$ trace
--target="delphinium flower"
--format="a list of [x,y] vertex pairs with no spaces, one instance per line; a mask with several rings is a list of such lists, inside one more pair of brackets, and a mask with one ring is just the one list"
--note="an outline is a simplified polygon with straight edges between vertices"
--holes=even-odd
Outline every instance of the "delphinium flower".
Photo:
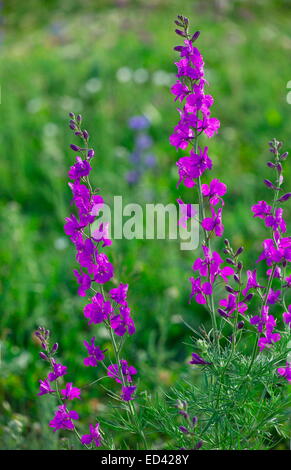
[[[203,147],[199,139],[203,134],[210,139],[219,130],[219,121],[211,116],[211,107],[214,101],[211,95],[205,93],[204,60],[195,43],[201,33],[189,34],[189,19],[178,15],[176,33],[184,39],[184,44],[174,48],[180,55],[180,60],[176,64],[178,70],[176,83],[170,88],[179,106],[178,110],[180,118],[179,122],[170,138],[170,143],[175,147],[188,153],[177,160],[178,175],[178,186],[182,184],[198,192],[200,214],[199,219],[203,234],[202,248],[203,257],[197,258],[193,265],[194,276],[190,277],[192,288],[190,299],[194,298],[197,303],[205,305],[211,314],[212,324],[212,338],[219,349],[221,327],[218,330],[218,319],[232,325],[235,333],[231,336],[232,348],[232,355],[235,348],[238,332],[243,330],[246,321],[257,328],[258,338],[250,362],[251,367],[257,353],[257,346],[261,352],[270,349],[282,336],[277,330],[278,322],[271,310],[274,305],[281,304],[284,308],[283,320],[289,329],[290,317],[284,299],[286,290],[291,284],[291,277],[286,276],[286,265],[291,259],[291,238],[286,235],[286,224],[283,211],[279,204],[284,203],[290,199],[290,193],[282,194],[283,174],[282,162],[289,156],[287,152],[280,154],[281,143],[274,139],[270,144],[270,150],[274,157],[274,162],[268,162],[268,166],[276,173],[275,181],[264,180],[265,185],[274,193],[273,204],[262,200],[252,206],[253,216],[263,220],[266,228],[270,233],[270,237],[263,241],[263,250],[257,262],[266,262],[266,282],[257,278],[257,269],[248,270],[246,284],[244,284],[243,263],[239,260],[244,248],[233,249],[229,241],[225,240],[224,252],[226,256],[225,260],[211,247],[214,237],[222,237],[224,230],[222,215],[224,208],[223,198],[227,190],[226,184],[217,179],[208,179],[213,166],[207,146]],[[224,286],[228,296],[221,296],[215,307],[214,291],[217,284],[223,280]],[[254,314],[248,304],[255,295],[259,300],[259,314]],[[211,368],[211,362],[202,358],[194,353],[191,363],[203,364]],[[272,284],[274,280],[281,283],[280,287]]]
[[[211,115],[211,107],[214,102],[213,96],[205,93],[206,80],[204,70],[204,61],[200,52],[194,44],[200,35],[198,31],[192,35],[189,31],[189,23],[187,18],[179,16],[176,22],[178,28],[175,33],[184,38],[184,44],[174,48],[180,55],[180,59],[176,64],[178,70],[176,83],[172,86],[171,91],[181,106],[178,110],[180,118],[179,122],[170,138],[170,143],[178,149],[187,150],[189,154],[178,159],[177,164],[179,178],[178,185],[182,184],[189,188],[197,188],[199,197],[200,213],[199,219],[204,235],[202,246],[204,257],[197,259],[193,266],[195,277],[190,277],[192,288],[191,296],[200,304],[204,304],[210,309],[215,335],[216,329],[216,322],[213,298],[214,285],[220,276],[226,283],[229,276],[233,276],[235,272],[231,266],[221,266],[224,262],[218,253],[211,250],[211,238],[223,236],[224,228],[222,221],[223,198],[227,190],[226,184],[215,178],[209,182],[202,183],[202,179],[213,167],[212,161],[208,153],[208,146],[198,146],[198,138],[203,134],[210,138],[216,134],[220,125],[219,120]],[[205,212],[208,205],[208,214]]]
[[134,144],[134,148],[132,152],[129,156],[130,163],[134,167],[126,175],[127,182],[131,185],[137,184],[147,169],[155,168],[156,163],[156,159],[155,155],[151,152],[151,148],[153,143],[151,136],[148,134],[147,130],[150,126],[150,120],[146,116],[142,115],[138,115],[130,118],[128,122],[129,128],[133,130],[135,134]]
[[[73,195],[72,203],[76,206],[76,213],[67,218],[64,228],[65,232],[70,238],[76,249],[76,260],[80,267],[74,271],[79,286],[77,294],[83,297],[88,296],[84,310],[84,316],[91,328],[100,324],[104,325],[110,338],[114,355],[114,362],[110,357],[108,351],[99,344],[95,334],[89,341],[85,340],[84,344],[88,354],[84,359],[84,365],[88,367],[107,367],[107,376],[115,379],[121,386],[119,397],[122,401],[127,402],[133,400],[136,387],[132,382],[131,376],[137,374],[136,368],[126,366],[126,360],[120,358],[126,337],[135,333],[135,327],[130,308],[127,301],[128,284],[120,283],[116,281],[114,267],[108,256],[107,251],[111,243],[109,236],[109,225],[95,222],[105,202],[98,189],[94,189],[89,177],[92,171],[92,160],[94,156],[94,150],[89,147],[89,134],[87,130],[81,128],[83,118],[70,113],[70,127],[81,140],[81,146],[72,144],[71,149],[78,154],[76,162],[70,169],[68,174],[71,181],[69,185]],[[81,442],[99,442],[97,428],[90,427],[90,435],[84,435]],[[135,406],[129,403],[129,413],[134,422]],[[144,128],[145,123],[136,118],[132,125]],[[145,141],[142,146],[145,150]],[[144,439],[142,431],[140,436]],[[67,392],[72,395],[72,390]],[[107,361],[111,364],[106,366]]]
[[[270,204],[265,201],[260,201],[251,207],[254,217],[258,217],[264,221],[266,228],[270,230],[270,238],[265,239],[262,243],[263,251],[256,262],[266,262],[268,282],[266,288],[260,292],[262,300],[262,307],[259,315],[252,316],[250,320],[251,324],[256,325],[259,334],[261,335],[258,341],[258,346],[260,350],[269,349],[272,345],[280,340],[281,336],[275,329],[277,326],[277,319],[269,311],[274,304],[281,304],[284,309],[286,290],[289,286],[285,276],[287,264],[291,261],[291,238],[286,235],[286,223],[283,216],[283,208],[277,205],[286,202],[289,198],[289,192],[281,196],[283,180],[283,162],[288,156],[287,152],[281,153],[282,143],[274,139],[269,144],[269,149],[274,158],[274,161],[268,161],[267,166],[275,172],[274,182],[268,180],[264,180],[265,184],[273,193],[273,202]],[[262,286],[257,284],[255,280],[250,286],[250,277],[246,287],[252,287],[259,291]],[[278,279],[281,282],[280,289],[274,289],[273,285]],[[283,315],[283,321],[289,317],[285,316],[286,311]],[[253,357],[254,358],[256,348],[254,348]]]
[[60,391],[60,385],[59,381],[67,374],[67,367],[55,361],[55,356],[58,350],[58,344],[55,342],[51,348],[50,343],[50,331],[42,327],[39,327],[35,333],[35,335],[39,340],[43,350],[40,353],[40,358],[46,362],[47,362],[51,370],[48,374],[47,378],[40,380],[40,392],[37,394],[40,396],[49,394],[55,395],[60,403],[56,411],[53,419],[49,422],[49,426],[55,431],[62,429],[74,431],[78,439],[82,440],[73,422],[79,419],[78,413],[74,410],[68,408],[67,401],[71,401],[75,399],[80,399],[81,389],[74,386],[72,382],[65,383],[63,388]]

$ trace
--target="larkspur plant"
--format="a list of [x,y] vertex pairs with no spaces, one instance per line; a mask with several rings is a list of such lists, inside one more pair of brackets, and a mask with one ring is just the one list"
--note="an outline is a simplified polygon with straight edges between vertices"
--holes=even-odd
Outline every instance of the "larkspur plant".
[[[74,165],[69,169],[68,176],[72,180],[69,185],[73,195],[73,202],[77,211],[77,216],[73,214],[65,219],[64,231],[76,248],[76,260],[80,268],[73,271],[78,284],[78,296],[85,297],[92,294],[84,308],[84,316],[89,326],[103,324],[111,341],[114,362],[113,364],[107,350],[96,344],[96,336],[91,337],[89,341],[84,340],[84,345],[88,355],[84,359],[84,366],[100,370],[105,369],[106,375],[121,386],[119,397],[112,391],[111,395],[121,401],[127,413],[129,430],[139,435],[145,447],[145,437],[140,423],[136,418],[136,409],[132,402],[135,398],[136,388],[132,379],[137,373],[136,368],[132,366],[121,356],[127,336],[135,334],[135,327],[130,308],[127,302],[128,284],[114,282],[117,286],[105,291],[105,285],[114,279],[114,268],[107,255],[104,251],[112,243],[108,236],[108,227],[101,223],[93,225],[102,208],[104,201],[98,190],[93,190],[89,177],[92,170],[91,163],[94,156],[94,150],[89,147],[89,132],[81,128],[82,116],[71,113],[69,125],[75,135],[81,139],[82,146],[72,144],[71,149],[78,154]],[[40,395],[49,394],[57,394],[61,403],[54,418],[50,423],[54,430],[61,429],[73,430],[84,446],[94,445],[98,447],[102,445],[102,438],[98,423],[89,425],[90,433],[80,436],[72,420],[79,420],[77,412],[67,409],[66,400],[80,399],[80,390],[71,383],[67,383],[64,389],[59,394],[58,380],[67,373],[67,367],[55,362],[54,356],[58,348],[56,344],[50,349],[49,344],[49,331],[40,327],[35,334],[39,339],[44,350],[40,353],[40,357],[49,363],[52,369],[47,378],[40,382]],[[55,382],[56,390],[50,388]],[[93,382],[98,382],[102,377]]]
[[[173,426],[173,418],[164,403],[159,400],[153,406],[151,413],[153,420],[163,427],[176,445],[195,450],[202,447],[206,449],[261,449],[274,446],[274,441],[287,438],[286,425],[286,411],[290,402],[285,392],[284,381],[291,381],[290,363],[288,359],[288,340],[290,336],[291,305],[287,306],[286,297],[291,277],[286,275],[287,264],[291,261],[291,238],[286,235],[286,224],[280,204],[289,200],[291,193],[283,193],[283,162],[288,157],[288,152],[281,153],[282,143],[274,139],[269,144],[269,149],[274,159],[266,164],[274,171],[274,181],[264,180],[265,185],[273,192],[272,204],[261,201],[251,207],[254,217],[262,219],[271,235],[262,242],[263,249],[256,262],[263,263],[266,274],[264,279],[258,280],[257,269],[247,270],[245,277],[241,258],[243,247],[233,248],[228,240],[224,240],[224,259],[212,246],[216,238],[221,238],[224,233],[222,214],[224,207],[223,197],[227,191],[227,186],[216,178],[209,180],[208,175],[213,166],[207,147],[197,143],[204,135],[211,139],[218,131],[221,122],[210,114],[214,98],[205,92],[204,58],[194,44],[200,35],[199,31],[189,34],[189,20],[180,15],[176,22],[176,33],[184,39],[184,44],[174,48],[181,55],[176,65],[178,70],[176,82],[170,90],[181,106],[178,110],[180,119],[170,138],[170,143],[177,149],[188,150],[188,155],[178,159],[178,187],[182,184],[187,188],[197,189],[200,210],[199,221],[203,235],[202,256],[196,259],[192,267],[194,275],[190,277],[191,287],[190,299],[205,306],[211,317],[212,327],[210,331],[192,329],[196,349],[189,364],[200,370],[200,381],[194,385],[187,377],[182,385],[176,387],[172,392],[172,399],[177,401],[180,415],[186,424]],[[188,209],[186,219],[198,216]],[[195,416],[195,433],[189,415]],[[253,351],[248,349],[248,340],[253,341]],[[190,207],[179,198],[178,203]]]
[[[178,16],[176,33],[184,39],[184,44],[174,48],[180,55],[176,82],[171,89],[179,108],[180,119],[169,141],[176,148],[189,153],[177,160],[178,184],[197,192],[200,210],[199,214],[180,198],[176,201],[184,207],[183,225],[192,217],[198,218],[203,236],[201,257],[196,258],[192,267],[190,302],[205,306],[210,315],[211,327],[208,332],[204,327],[198,331],[186,324],[192,331],[191,358],[188,362],[188,373],[165,397],[160,395],[141,399],[135,384],[137,369],[124,358],[123,350],[126,338],[135,333],[135,326],[127,300],[128,285],[114,281],[114,268],[105,251],[111,244],[106,227],[95,222],[104,202],[98,190],[93,189],[89,178],[94,151],[89,146],[89,133],[81,128],[82,118],[70,113],[70,127],[81,140],[81,146],[71,145],[72,150],[78,154],[75,164],[69,170],[70,186],[77,212],[66,219],[65,231],[76,248],[76,260],[80,268],[74,272],[78,285],[78,296],[89,297],[84,308],[84,315],[91,329],[98,324],[104,325],[111,341],[110,351],[102,347],[96,335],[84,340],[86,354],[83,365],[98,371],[104,369],[107,378],[120,387],[118,395],[111,391],[110,395],[119,401],[121,409],[114,409],[113,428],[118,428],[138,437],[136,448],[148,448],[156,446],[157,442],[147,444],[144,431],[145,416],[148,427],[163,437],[166,448],[195,450],[204,449],[268,449],[288,437],[286,412],[290,403],[285,384],[291,381],[291,370],[288,358],[288,342],[290,337],[291,307],[287,299],[291,278],[286,271],[291,258],[291,239],[286,234],[286,226],[281,205],[290,200],[291,194],[283,191],[283,163],[289,154],[282,151],[282,143],[274,139],[268,144],[273,160],[266,163],[274,175],[273,180],[265,179],[264,183],[273,195],[271,203],[259,201],[251,207],[253,217],[261,220],[269,234],[262,244],[262,250],[257,259],[262,268],[243,269],[243,247],[235,247],[225,238],[223,253],[214,250],[213,244],[224,235],[223,214],[226,185],[216,178],[208,178],[213,165],[207,148],[200,139],[213,137],[219,131],[220,121],[210,115],[214,97],[205,93],[206,82],[203,57],[194,44],[201,33],[190,34],[188,18]],[[82,399],[82,390],[70,382],[62,382],[70,371],[56,359],[58,344],[50,346],[50,331],[40,327],[36,333],[43,350],[39,356],[50,365],[50,373],[41,381],[38,395],[55,395],[60,403],[48,426],[55,430],[73,431],[81,444],[87,448],[105,447],[114,448],[101,428],[99,421],[89,425],[89,432],[81,434],[78,429],[79,414],[69,405]],[[105,377],[98,377],[91,384],[99,383]],[[262,270],[266,274],[260,278]]]

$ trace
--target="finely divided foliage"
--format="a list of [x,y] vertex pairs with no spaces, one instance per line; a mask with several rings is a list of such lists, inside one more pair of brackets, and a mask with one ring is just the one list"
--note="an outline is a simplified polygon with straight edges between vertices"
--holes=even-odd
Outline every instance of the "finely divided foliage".
[[[114,268],[106,252],[111,243],[107,236],[108,227],[94,224],[104,202],[98,190],[93,189],[89,178],[94,151],[89,146],[89,133],[82,128],[82,117],[70,113],[70,127],[81,140],[81,146],[71,145],[72,150],[78,154],[75,164],[69,170],[70,185],[77,214],[67,218],[64,229],[76,248],[76,260],[80,267],[74,271],[78,286],[78,295],[88,298],[83,315],[91,328],[98,324],[105,326],[111,342],[110,351],[103,349],[96,335],[84,340],[85,349],[84,366],[105,370],[106,377],[120,386],[119,395],[109,394],[121,403],[113,412],[114,426],[136,436],[136,448],[154,448],[158,443],[146,441],[143,417],[145,412],[151,435],[160,435],[164,443],[162,447],[172,449],[265,449],[273,446],[286,436],[286,411],[290,403],[284,385],[291,380],[291,365],[288,361],[288,341],[290,336],[291,308],[287,301],[287,292],[291,285],[291,276],[287,274],[287,266],[291,259],[291,238],[286,235],[286,226],[281,205],[290,199],[291,194],[283,191],[283,163],[288,156],[287,152],[282,153],[282,143],[274,139],[268,144],[273,159],[266,164],[274,174],[272,180],[263,181],[272,194],[272,202],[260,201],[252,206],[253,217],[261,219],[269,235],[262,243],[262,250],[255,263],[261,263],[266,275],[260,279],[255,267],[244,272],[242,259],[243,247],[233,248],[229,241],[225,239],[223,253],[213,250],[213,243],[224,234],[222,215],[227,186],[217,178],[209,179],[208,175],[213,166],[208,150],[199,140],[214,137],[220,126],[219,120],[211,116],[212,96],[205,93],[206,83],[203,56],[194,44],[201,33],[190,34],[188,18],[178,16],[176,33],[184,40],[184,44],[174,47],[181,57],[177,62],[177,80],[171,89],[176,101],[180,118],[170,138],[171,145],[188,153],[177,160],[178,184],[197,191],[200,208],[199,215],[191,210],[185,212],[185,224],[191,217],[198,217],[203,235],[202,255],[195,260],[192,268],[190,302],[204,305],[210,315],[212,325],[208,333],[203,327],[197,332],[191,327],[195,349],[189,362],[189,374],[165,396],[142,398],[137,392],[135,381],[138,370],[124,358],[123,350],[126,338],[135,333],[135,326],[127,300],[128,285],[115,281]],[[39,328],[36,333],[44,350],[39,355],[51,366],[48,376],[40,381],[39,395],[57,395],[60,404],[49,424],[54,430],[72,430],[87,449],[102,446],[112,447],[97,422],[89,425],[89,432],[82,435],[76,428],[79,416],[69,403],[81,399],[81,390],[71,382],[62,383],[63,378],[68,372],[67,367],[56,361],[57,344],[50,345],[50,334],[45,328]],[[180,197],[177,202],[184,205]],[[110,289],[105,287],[111,281]]]

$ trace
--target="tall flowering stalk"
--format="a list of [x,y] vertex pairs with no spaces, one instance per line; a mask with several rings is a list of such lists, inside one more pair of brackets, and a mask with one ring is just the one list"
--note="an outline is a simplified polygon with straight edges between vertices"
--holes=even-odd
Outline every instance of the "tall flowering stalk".
[[[223,197],[227,190],[226,185],[216,178],[205,181],[213,165],[208,153],[208,147],[198,143],[202,135],[212,138],[218,131],[220,124],[217,118],[211,117],[211,107],[214,101],[212,96],[205,93],[204,61],[200,51],[193,45],[201,33],[190,34],[188,19],[178,15],[176,33],[184,39],[184,44],[174,48],[181,55],[177,63],[177,80],[171,89],[176,101],[182,103],[178,109],[180,119],[170,138],[170,143],[177,149],[188,150],[189,154],[178,159],[177,163],[179,179],[178,183],[197,190],[200,209],[199,220],[203,235],[202,248],[203,256],[196,259],[192,267],[195,275],[189,278],[192,286],[190,298],[194,298],[196,303],[205,305],[210,314],[212,322],[212,331],[195,343],[204,352],[204,358],[195,352],[190,363],[203,368],[208,383],[212,384],[205,398],[213,401],[213,412],[204,416],[205,426],[200,429],[200,438],[207,436],[213,446],[213,440],[207,434],[215,426],[215,442],[221,445],[220,432],[227,434],[227,426],[233,428],[237,418],[232,412],[243,393],[243,386],[247,391],[249,381],[257,382],[256,373],[261,373],[259,393],[276,395],[276,384],[279,375],[291,381],[291,363],[275,368],[287,354],[286,344],[290,335],[291,307],[286,304],[286,294],[291,285],[291,277],[286,275],[287,263],[291,261],[291,238],[286,235],[286,224],[280,204],[289,200],[291,193],[282,193],[283,175],[282,163],[288,156],[287,152],[281,153],[282,144],[275,139],[270,142],[270,151],[275,158],[266,165],[275,172],[274,181],[264,180],[265,185],[274,192],[271,206],[265,201],[260,201],[251,208],[254,216],[263,220],[270,233],[270,237],[263,241],[263,250],[257,261],[265,263],[266,277],[262,280],[257,280],[257,269],[247,270],[245,278],[240,258],[244,247],[234,249],[226,238],[224,247],[225,260],[212,246],[214,239],[223,235],[224,229],[222,214],[224,207]],[[242,356],[244,335],[251,339],[254,334],[255,339],[252,353],[247,356]],[[223,281],[226,294],[222,299],[213,294],[217,286]],[[281,305],[283,314],[276,319],[273,310],[275,305]],[[228,424],[220,429],[221,422],[227,419],[227,408],[230,417]],[[225,326],[232,329],[231,336],[224,336]],[[270,371],[263,367],[264,361],[270,362]],[[241,405],[245,407],[248,397],[246,393]],[[254,435],[254,431],[242,438],[249,439]],[[266,374],[272,374],[268,376],[269,386],[265,385]],[[187,211],[188,218],[198,215]],[[282,347],[276,345],[283,339]],[[268,419],[266,410],[264,417],[267,423]],[[178,198],[178,204],[185,204]],[[183,391],[178,398],[183,399]],[[253,372],[254,363],[257,369]],[[187,435],[187,429],[182,432]]]
[[[222,198],[227,190],[226,185],[217,179],[213,179],[209,184],[202,184],[202,177],[207,171],[211,170],[213,165],[208,153],[207,145],[202,149],[199,145],[199,138],[203,133],[209,138],[213,137],[218,130],[220,125],[219,119],[211,116],[210,109],[214,101],[213,96],[204,93],[206,81],[204,71],[204,63],[202,55],[193,44],[198,38],[200,34],[198,31],[191,35],[188,28],[188,19],[179,15],[176,25],[181,29],[176,29],[176,33],[184,38],[184,45],[175,47],[180,55],[180,60],[176,64],[178,70],[176,83],[170,88],[175,97],[175,101],[179,100],[183,107],[178,109],[180,117],[179,122],[170,138],[170,143],[178,149],[186,150],[190,146],[189,155],[180,158],[177,162],[179,177],[178,186],[182,183],[189,188],[197,187],[200,209],[200,222],[204,236],[202,244],[204,258],[197,259],[193,266],[194,276],[190,278],[192,286],[191,298],[194,297],[197,303],[207,305],[211,315],[214,339],[218,341],[217,323],[213,297],[213,289],[216,279],[222,279],[227,283],[229,276],[234,276],[234,269],[229,266],[222,266],[223,260],[218,253],[211,250],[211,238],[222,236],[224,229],[222,222],[222,212],[224,203]],[[206,204],[208,204],[210,214],[206,217]]]
[[[70,127],[81,140],[81,146],[72,144],[71,149],[78,154],[75,163],[70,169],[68,173],[70,179],[69,186],[73,195],[72,202],[75,206],[77,214],[72,214],[66,218],[64,230],[76,248],[76,260],[79,266],[74,272],[78,285],[78,295],[82,297],[89,296],[84,309],[84,316],[90,326],[102,324],[106,327],[111,342],[114,361],[111,360],[109,352],[97,343],[95,335],[83,342],[87,352],[84,362],[84,366],[105,370],[108,377],[120,385],[120,391],[119,398],[126,410],[129,424],[134,431],[139,434],[144,446],[146,446],[145,436],[140,424],[133,401],[135,396],[136,388],[134,381],[137,371],[135,367],[128,364],[123,355],[123,349],[127,336],[135,334],[135,326],[127,300],[128,284],[115,283],[116,287],[106,288],[109,282],[114,280],[114,268],[105,251],[112,243],[108,236],[109,227],[96,221],[98,215],[102,209],[104,201],[98,190],[93,189],[89,176],[92,170],[92,160],[94,156],[94,150],[89,147],[89,134],[87,130],[81,128],[82,117],[70,113]],[[99,422],[97,428],[90,424],[90,433],[80,437],[81,443],[87,446],[93,442],[97,446],[101,446],[101,438],[99,434]],[[50,382],[59,376],[49,374],[43,386],[44,393],[55,393],[50,387]],[[65,373],[66,367],[56,364],[51,356],[42,357],[49,361],[52,367],[62,371],[61,376]],[[68,412],[72,419],[78,419],[77,413],[72,416],[72,412]],[[65,408],[59,409],[57,413],[68,413]],[[68,429],[75,429],[69,420]],[[41,337],[42,345],[47,345]]]

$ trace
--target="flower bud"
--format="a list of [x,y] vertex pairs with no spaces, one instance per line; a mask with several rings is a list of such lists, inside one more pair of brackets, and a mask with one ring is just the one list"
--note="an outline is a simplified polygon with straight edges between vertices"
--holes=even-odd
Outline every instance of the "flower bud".
[[80,147],[77,146],[73,144],[71,144],[70,147],[72,150],[76,152],[80,151]]
[[203,441],[201,440],[199,441],[198,441],[195,447],[195,450],[199,450],[203,445]]
[[226,285],[225,288],[226,291],[230,293],[232,293],[236,292],[230,285]]
[[235,254],[235,256],[239,256],[243,251],[245,249],[243,247],[239,247]]
[[196,31],[193,35],[191,39],[192,42],[195,42],[197,40],[200,35],[200,31]]
[[220,308],[218,308],[217,311],[222,317],[227,318],[228,316],[225,310],[224,310]]
[[197,425],[198,421],[198,417],[196,416],[195,415],[192,419],[193,428],[194,427]]
[[265,178],[264,183],[268,188],[275,189],[275,186],[270,180],[266,179]]
[[278,199],[277,200],[276,202],[284,202],[290,199],[291,195],[291,193],[289,192],[282,196]]
[[250,294],[252,293],[248,294],[243,300],[244,302],[248,302],[253,298],[254,294]]
[[51,352],[54,353],[58,350],[58,343],[55,343],[52,348]]
[[281,161],[285,161],[283,160],[287,159],[288,155],[288,152],[285,152],[279,157]]
[[238,275],[236,273],[233,277],[235,281],[235,282],[240,283],[240,279]]
[[186,36],[185,32],[182,31],[178,29],[175,29],[176,34],[177,34],[183,37],[187,37]]
[[87,130],[83,130],[83,136],[85,140],[88,140],[89,138],[89,134]]
[[242,329],[244,326],[244,321],[240,321],[239,323],[238,321],[237,327],[238,329]]
[[48,356],[43,352],[40,352],[39,354],[40,358],[44,360],[48,360]]
[[185,427],[183,426],[179,426],[179,430],[183,433],[185,434],[189,434],[189,430]]

